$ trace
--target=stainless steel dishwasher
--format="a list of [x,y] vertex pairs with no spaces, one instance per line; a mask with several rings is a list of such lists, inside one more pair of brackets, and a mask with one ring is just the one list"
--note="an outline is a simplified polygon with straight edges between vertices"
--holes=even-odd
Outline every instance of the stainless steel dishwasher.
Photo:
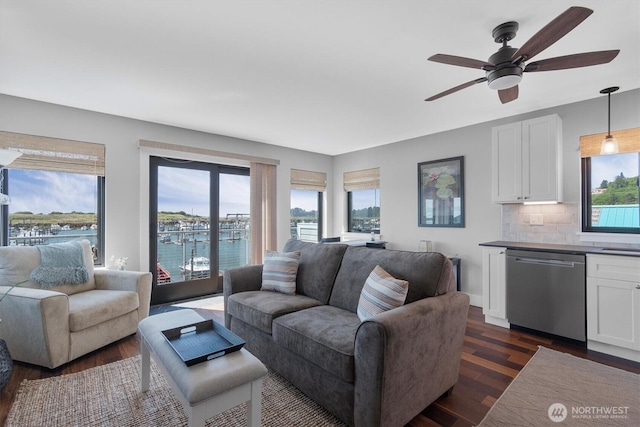
[[510,324],[584,342],[586,341],[586,293],[585,270],[585,255],[522,250],[507,250],[506,286],[507,290],[507,318]]

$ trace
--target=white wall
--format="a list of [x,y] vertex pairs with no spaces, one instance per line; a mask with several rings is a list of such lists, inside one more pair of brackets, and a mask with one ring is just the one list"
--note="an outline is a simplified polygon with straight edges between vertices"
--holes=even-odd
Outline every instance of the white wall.
[[[210,134],[7,96],[0,94],[0,130],[106,144],[106,255],[129,256],[129,264],[132,269],[148,265],[148,239],[145,185],[146,175],[144,154],[138,149],[138,140],[145,139],[276,159],[281,160],[278,169],[278,244],[280,249],[289,237],[289,176],[291,168],[326,172],[328,181],[326,235],[340,235],[346,224],[346,196],[342,188],[342,172],[380,166],[381,180],[381,233],[391,249],[416,250],[419,239],[433,240],[435,250],[462,258],[462,290],[470,294],[474,304],[481,305],[481,263],[479,243],[501,239],[501,206],[491,202],[491,127],[519,120],[557,113],[563,121],[564,161],[564,201],[578,203],[580,198],[580,162],[578,149],[580,136],[606,131],[606,97],[539,111],[532,113],[398,142],[375,148],[333,157],[245,140]],[[417,163],[457,156],[465,156],[465,228],[426,228],[417,226]],[[612,99],[612,130],[640,127],[640,90],[615,93]]]
[[[342,187],[342,174],[347,171],[379,167],[381,176],[381,239],[388,241],[388,248],[415,251],[421,239],[433,241],[434,250],[450,255],[458,255],[461,259],[461,289],[472,296],[472,304],[481,305],[482,283],[482,268],[480,243],[502,239],[502,207],[491,202],[491,128],[498,125],[551,114],[558,114],[562,120],[563,130],[563,188],[565,201],[577,204],[580,200],[580,167],[579,138],[583,135],[607,132],[607,99],[603,96],[593,100],[570,104],[526,114],[399,142],[379,147],[338,156],[334,160],[334,229],[332,235],[346,231],[346,197]],[[417,208],[417,163],[441,159],[464,155],[465,228],[440,228],[418,227]],[[640,90],[617,93],[612,99],[611,112],[612,129],[626,129],[640,126]],[[438,120],[432,117],[424,120]]]
[[[326,172],[329,188],[327,196],[333,198],[332,157],[323,155],[245,140],[210,134],[104,114],[13,97],[0,94],[0,130],[13,132],[99,143],[106,145],[106,259],[112,255],[129,257],[128,269],[146,269],[148,264],[148,194],[145,190],[148,186],[148,156],[151,151],[138,149],[138,140],[143,139],[210,149],[280,160],[277,170],[278,248],[282,247],[290,235],[290,187],[290,168]],[[207,161],[216,159],[204,159],[177,153],[172,158],[193,158]],[[326,221],[328,229],[333,227],[331,215]],[[230,164],[243,164],[237,162],[226,162]]]

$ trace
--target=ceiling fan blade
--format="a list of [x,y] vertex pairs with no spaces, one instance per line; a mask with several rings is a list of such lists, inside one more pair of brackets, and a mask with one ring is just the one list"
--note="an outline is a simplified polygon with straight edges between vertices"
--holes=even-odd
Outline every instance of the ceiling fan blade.
[[446,64],[478,69],[482,69],[488,67],[491,69],[495,69],[494,65],[484,61],[468,58],[451,55],[441,54],[436,54],[428,58],[428,60],[432,61]]
[[500,90],[498,92],[499,98],[502,104],[504,104],[513,101],[517,99],[519,94],[519,88],[517,85],[511,88]]
[[524,56],[525,61],[530,59],[562,38],[593,13],[593,10],[582,7],[570,7],[530,38],[512,57],[515,61]]
[[475,84],[480,83],[487,81],[486,76],[481,78],[477,79],[460,85],[440,93],[433,96],[429,98],[425,99],[425,101],[433,101],[440,98],[458,91],[471,86]]
[[618,50],[610,50],[606,51],[600,51],[576,54],[552,58],[534,62],[527,64],[524,70],[526,72],[551,71],[583,67],[608,63],[616,57],[620,51]]

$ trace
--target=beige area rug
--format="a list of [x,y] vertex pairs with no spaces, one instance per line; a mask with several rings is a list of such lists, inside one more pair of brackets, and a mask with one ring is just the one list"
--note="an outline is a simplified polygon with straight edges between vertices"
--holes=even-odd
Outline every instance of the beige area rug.
[[[102,427],[175,426],[187,426],[187,418],[180,403],[173,395],[156,365],[152,363],[151,389],[147,392],[140,393],[140,356],[72,374],[43,379],[23,381],[6,421],[6,427],[98,426]],[[342,423],[281,377],[270,371],[263,381],[262,398],[262,426],[343,426]],[[242,404],[207,421],[206,426],[246,426],[246,405]]]
[[483,420],[479,426],[487,427],[552,426],[640,426],[640,375],[632,373],[545,348],[540,346],[537,352],[508,387]]

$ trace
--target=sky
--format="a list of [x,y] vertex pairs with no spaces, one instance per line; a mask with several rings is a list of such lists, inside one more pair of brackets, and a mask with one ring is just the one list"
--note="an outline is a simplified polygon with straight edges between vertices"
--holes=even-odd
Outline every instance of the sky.
[[[14,169],[9,169],[10,193],[11,199],[10,212],[28,211],[47,214],[53,211],[68,213],[74,211],[89,213],[96,213],[96,177],[89,175],[71,174]],[[158,205],[160,211],[183,212],[209,217],[208,197],[209,193],[208,172],[188,169],[159,167],[159,178],[160,187]],[[249,213],[249,176],[222,174],[220,180],[220,214],[223,218],[228,213]]]
[[[158,182],[159,186],[158,197],[158,211],[176,212],[183,211],[190,214],[205,216],[209,216],[209,208],[208,204],[209,194],[209,172],[190,169],[167,167],[158,167]],[[220,174],[220,217],[224,217],[228,214],[249,214],[250,180],[249,176],[242,175]]]
[[47,214],[53,211],[67,213],[74,211],[88,213],[96,213],[96,177],[89,175],[71,174],[31,170],[9,169],[9,179],[10,184],[9,191],[11,197],[10,212],[30,211],[35,214],[41,213]]
[[592,157],[591,165],[592,167],[592,186],[597,188],[604,179],[611,182],[622,172],[625,177],[629,177],[638,176],[638,172],[640,168],[639,161],[639,155],[636,153],[626,153],[628,154],[609,155]]

